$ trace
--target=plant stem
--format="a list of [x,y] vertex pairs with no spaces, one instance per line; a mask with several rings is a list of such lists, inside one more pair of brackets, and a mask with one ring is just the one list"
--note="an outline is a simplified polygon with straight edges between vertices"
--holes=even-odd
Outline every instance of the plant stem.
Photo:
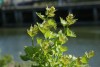
[[63,29],[64,27],[64,34],[67,32],[65,31],[66,29],[64,25]]
[[33,40],[35,39],[32,37],[32,46],[34,46]]

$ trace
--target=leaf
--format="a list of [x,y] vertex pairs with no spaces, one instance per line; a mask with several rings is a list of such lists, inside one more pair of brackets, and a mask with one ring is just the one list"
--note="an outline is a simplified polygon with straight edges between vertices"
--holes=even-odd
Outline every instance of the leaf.
[[78,67],[82,64],[81,59],[81,57],[77,57],[76,62],[76,67]]
[[56,36],[56,34],[49,30],[44,34],[45,38],[49,38],[49,39],[57,37]]
[[30,29],[27,29],[27,32],[31,38],[32,37],[35,35],[32,33],[34,31],[32,30],[33,28],[31,24]]
[[65,66],[66,67],[66,64],[67,66],[70,62],[70,61],[66,56],[62,56],[60,60],[61,60],[61,61]]
[[30,29],[27,29],[27,33],[28,33],[30,37],[32,37],[36,35],[38,31],[38,26],[36,25],[34,25],[34,28],[31,24]]
[[94,56],[94,51],[90,51],[89,53],[87,52],[85,52],[86,57],[90,59],[90,58]]
[[67,25],[67,21],[60,17],[60,21],[63,26],[66,26]]
[[68,40],[66,36],[62,33],[62,30],[61,30],[58,32],[59,40],[61,43],[62,44],[66,43],[67,39]]
[[85,52],[85,55],[81,58],[81,62],[87,64],[90,58],[94,56],[94,51],[90,51],[89,53]]
[[48,16],[46,17],[54,17],[55,15],[54,11],[55,12],[56,11],[54,7],[52,6],[53,7],[49,8],[47,6],[45,14]]
[[88,62],[88,58],[85,56],[83,56],[80,61],[85,64],[89,63]]
[[31,60],[28,58],[30,57],[28,57],[25,55],[20,55],[21,59],[25,61]]
[[48,40],[44,40],[42,43],[42,47],[41,47],[45,55],[48,53],[50,44]]
[[65,46],[61,46],[60,49],[63,53],[64,52],[68,50],[69,49]]
[[40,44],[42,43],[42,39],[38,37],[37,39],[37,43]]
[[38,32],[38,26],[36,25],[34,25],[33,29],[33,33],[35,36]]
[[40,19],[41,18],[43,21],[45,18],[45,16],[40,13],[37,13],[36,11],[36,13]]
[[47,31],[44,36],[46,37],[44,38],[48,38],[52,35],[50,33],[52,32],[48,31]]
[[52,12],[53,13],[56,11],[54,6],[53,5],[50,9]]
[[20,55],[21,59],[25,61],[30,60],[31,60],[31,59],[33,55],[34,54],[35,54],[36,49],[35,52],[33,46],[26,46],[25,45],[24,50],[26,54],[27,55]]
[[32,56],[34,52],[34,50],[33,46],[25,46],[24,50],[25,52],[28,56],[32,57]]
[[67,36],[73,37],[77,37],[76,36],[73,31],[71,31],[68,27],[67,29]]
[[43,34],[47,31],[44,27],[43,24],[41,24],[37,23],[39,29]]
[[90,51],[89,54],[89,58],[93,57],[94,55],[94,51]]
[[55,20],[51,19],[50,20],[49,18],[48,23],[52,28],[53,26],[55,30],[57,25],[57,23],[56,25]]
[[75,20],[73,14],[71,14],[69,13],[67,17],[66,18],[66,19],[68,23],[68,25],[70,25],[74,24],[77,20],[76,18]]

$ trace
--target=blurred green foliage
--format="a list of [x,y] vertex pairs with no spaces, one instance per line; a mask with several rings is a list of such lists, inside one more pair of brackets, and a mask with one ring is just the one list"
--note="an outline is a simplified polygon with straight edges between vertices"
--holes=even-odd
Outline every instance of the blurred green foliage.
[[5,56],[0,56],[0,67],[7,67],[8,64],[12,61],[12,57],[9,55],[3,55]]

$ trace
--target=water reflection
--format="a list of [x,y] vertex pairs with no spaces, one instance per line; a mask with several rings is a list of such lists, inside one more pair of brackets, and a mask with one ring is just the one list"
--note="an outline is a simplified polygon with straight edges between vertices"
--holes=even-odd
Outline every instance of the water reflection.
[[[100,66],[99,62],[100,62],[99,58],[100,59],[99,55],[100,56],[99,50],[100,52],[100,29],[99,31],[100,27],[74,27],[73,29],[76,33],[77,34],[77,38],[69,38],[69,40],[67,44],[64,45],[68,46],[69,49],[67,53],[72,54],[76,56],[80,56],[84,54],[85,50],[86,51],[94,50],[95,52],[95,56],[91,59],[90,63],[91,67],[98,67]],[[31,45],[31,41],[29,37],[28,37],[26,33],[26,29],[0,29],[0,49],[2,49],[2,54],[1,52],[2,56],[4,54],[10,54],[14,56],[14,60],[17,61],[21,61],[20,56],[19,58],[19,53],[22,52],[24,52],[23,49],[25,45]],[[37,35],[40,36],[42,35]]]

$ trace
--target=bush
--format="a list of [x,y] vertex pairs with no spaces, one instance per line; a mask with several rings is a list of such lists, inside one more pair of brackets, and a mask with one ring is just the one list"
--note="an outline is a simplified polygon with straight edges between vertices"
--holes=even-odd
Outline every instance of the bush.
[[12,58],[10,55],[5,55],[2,57],[0,57],[0,67],[7,67],[7,66],[10,62],[11,64]]
[[[57,29],[57,25],[55,20],[53,18],[55,15],[55,11],[56,11],[54,7],[48,8],[47,6],[46,10],[45,15],[43,15],[40,13],[35,13],[37,14],[39,18],[43,20],[43,23],[38,23],[33,26],[31,25],[30,29],[27,30],[27,32],[31,38],[32,40],[32,46],[25,46],[24,52],[25,50],[25,55],[21,55],[21,59],[25,61],[28,61],[29,60],[33,62],[32,67],[89,67],[88,62],[91,57],[93,57],[94,53],[94,51],[91,51],[87,53],[87,52],[81,57],[76,57],[72,55],[66,54],[65,56],[64,51],[65,53],[68,49],[68,47],[62,45],[64,44],[68,41],[68,37],[76,37],[75,33],[70,29],[70,26],[76,22],[77,20],[76,18],[75,20],[73,14],[70,14],[70,12],[64,21],[64,19],[60,17],[60,21],[63,27],[63,29],[59,30]],[[34,45],[34,39],[37,34],[41,32],[43,36],[44,37],[37,37],[36,39],[37,43],[38,44]]]

